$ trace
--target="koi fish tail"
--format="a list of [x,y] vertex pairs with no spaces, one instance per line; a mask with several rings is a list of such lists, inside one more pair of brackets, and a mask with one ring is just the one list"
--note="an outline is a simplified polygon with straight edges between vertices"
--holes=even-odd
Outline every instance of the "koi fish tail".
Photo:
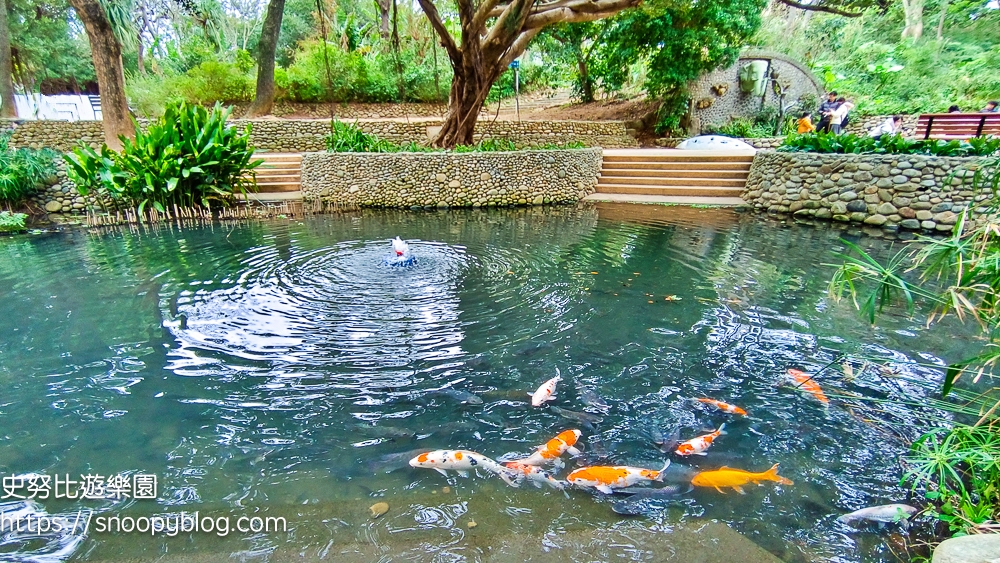
[[794,485],[793,481],[783,477],[779,476],[777,472],[780,464],[776,463],[767,471],[766,471],[764,475],[766,479],[785,485]]
[[497,468],[496,473],[507,485],[517,488],[519,487],[524,477],[522,474],[506,468]]
[[723,423],[718,429],[719,434],[724,435],[728,434],[725,431],[725,423]]
[[656,477],[653,479],[658,482],[662,482],[663,480],[666,469],[670,466],[671,462],[668,458],[665,462],[664,466],[658,471]]

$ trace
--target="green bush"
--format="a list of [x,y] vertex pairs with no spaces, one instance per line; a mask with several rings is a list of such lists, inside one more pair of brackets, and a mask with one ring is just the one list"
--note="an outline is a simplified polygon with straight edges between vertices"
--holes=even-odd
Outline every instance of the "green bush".
[[795,134],[787,136],[778,150],[786,152],[805,152],[851,154],[908,154],[938,156],[988,156],[1000,151],[1000,138],[990,137],[980,137],[965,141],[953,140],[949,141],[937,140],[908,140],[899,135],[884,135],[877,139],[866,136],[817,132],[799,135]]
[[255,76],[252,71],[253,63],[247,51],[237,51],[236,62],[209,60],[201,62],[182,74],[167,71],[163,74],[129,75],[126,84],[130,105],[138,115],[153,117],[161,116],[166,106],[181,101],[193,104],[209,106],[218,102],[224,103],[245,102],[252,100],[255,92]]
[[25,222],[27,215],[23,213],[12,213],[8,211],[0,211],[0,233],[17,233],[25,230]]
[[148,206],[161,212],[175,205],[184,207],[222,205],[231,204],[237,196],[253,189],[253,183],[243,176],[263,161],[251,161],[253,150],[249,145],[249,127],[242,132],[225,124],[230,111],[217,104],[211,111],[181,101],[168,106],[162,118],[150,124],[145,132],[137,128],[135,141],[122,137],[123,147],[120,153],[103,146],[99,153],[85,144],[64,156],[69,166],[69,174],[81,194],[97,193],[102,201],[109,200],[116,206],[135,208],[141,214]]
[[25,148],[13,149],[9,146],[11,131],[0,132],[0,203],[9,206],[19,205],[34,194],[45,179],[56,174],[55,159],[57,153],[49,149],[34,150]]
[[[359,152],[382,153],[413,152],[446,152],[445,149],[440,149],[429,147],[412,142],[401,145],[395,144],[362,131],[355,125],[334,120],[331,124],[331,132],[326,138],[326,144],[328,152]],[[519,149],[514,142],[507,139],[487,138],[474,145],[458,145],[452,151],[457,153],[514,151]],[[583,143],[574,142],[563,144],[548,143],[527,148],[535,150],[549,150],[586,148]]]

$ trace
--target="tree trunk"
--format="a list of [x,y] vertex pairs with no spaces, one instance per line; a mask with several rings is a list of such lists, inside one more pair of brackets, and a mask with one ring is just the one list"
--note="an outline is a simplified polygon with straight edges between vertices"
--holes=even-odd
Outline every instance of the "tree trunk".
[[905,26],[901,35],[903,39],[909,37],[916,40],[922,36],[923,26],[923,14],[924,0],[903,0]]
[[594,101],[593,87],[592,80],[589,74],[588,61],[579,45],[576,45],[574,51],[577,61],[579,75],[580,87],[581,101],[587,103]]
[[940,41],[943,39],[943,35],[949,4],[949,0],[945,0],[942,2],[939,20],[936,32],[937,40]]
[[134,138],[135,134],[134,124],[130,115],[124,85],[124,77],[121,53],[121,46],[115,37],[111,25],[105,12],[97,0],[69,0],[87,32],[100,93],[103,123],[106,144],[111,148],[117,150],[121,148],[120,136]]
[[392,0],[375,0],[375,4],[379,15],[379,24],[380,36],[385,40],[389,39],[390,35],[390,10],[393,5]]
[[146,70],[144,64],[144,50],[141,33],[140,33],[138,37],[137,44],[137,64],[140,74],[146,76]]
[[285,0],[270,0],[264,20],[258,45],[258,67],[256,88],[254,101],[248,109],[246,117],[257,117],[270,114],[272,110],[275,95],[274,72],[276,51]]
[[14,98],[12,57],[10,43],[7,7],[5,0],[0,0],[0,118],[16,118],[17,116]]

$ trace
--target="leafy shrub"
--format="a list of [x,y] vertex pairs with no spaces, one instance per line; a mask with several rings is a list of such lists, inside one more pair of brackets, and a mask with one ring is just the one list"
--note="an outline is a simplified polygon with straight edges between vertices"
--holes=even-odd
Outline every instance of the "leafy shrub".
[[56,174],[55,162],[56,152],[49,149],[36,150],[24,148],[14,149],[10,148],[9,143],[11,133],[7,131],[0,134],[0,203],[11,206],[19,204],[34,194],[41,183],[47,178]]
[[817,132],[817,133],[788,135],[778,150],[786,152],[805,152],[851,154],[873,153],[878,154],[908,154],[938,156],[988,156],[1000,151],[1000,138],[990,137],[973,138],[968,141],[953,140],[949,141],[937,140],[908,140],[899,135],[884,135],[878,139],[866,136]]
[[27,215],[23,213],[12,213],[8,211],[0,211],[0,233],[13,233],[20,232],[25,230],[25,220]]
[[162,118],[150,124],[144,133],[138,126],[135,141],[122,137],[123,147],[120,154],[103,145],[99,153],[85,144],[64,156],[69,166],[69,174],[81,195],[97,192],[101,199],[136,209],[141,214],[148,206],[161,212],[174,205],[211,207],[213,203],[225,205],[232,203],[236,196],[252,189],[252,182],[243,177],[263,161],[251,161],[253,151],[249,144],[249,126],[243,133],[225,124],[230,111],[217,104],[211,111],[181,101],[168,106]]
[[129,75],[126,83],[130,106],[140,115],[154,117],[162,115],[166,106],[181,101],[185,101],[191,104],[210,105],[220,102],[224,103],[249,101],[253,99],[255,91],[255,77],[252,71],[254,64],[248,52],[240,50],[235,56],[236,62],[212,60],[203,61],[183,73],[169,72],[163,74]]
[[331,124],[331,132],[326,138],[326,147],[329,152],[399,152],[400,148],[393,144],[376,136],[364,132],[352,124],[344,123],[335,119]]

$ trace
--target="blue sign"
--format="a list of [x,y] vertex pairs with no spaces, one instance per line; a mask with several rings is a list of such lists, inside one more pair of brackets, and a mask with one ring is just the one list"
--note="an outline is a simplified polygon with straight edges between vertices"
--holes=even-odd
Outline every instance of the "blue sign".
[[518,69],[520,65],[520,64],[519,60],[514,59],[516,60],[512,61],[509,65],[509,68],[514,69]]

